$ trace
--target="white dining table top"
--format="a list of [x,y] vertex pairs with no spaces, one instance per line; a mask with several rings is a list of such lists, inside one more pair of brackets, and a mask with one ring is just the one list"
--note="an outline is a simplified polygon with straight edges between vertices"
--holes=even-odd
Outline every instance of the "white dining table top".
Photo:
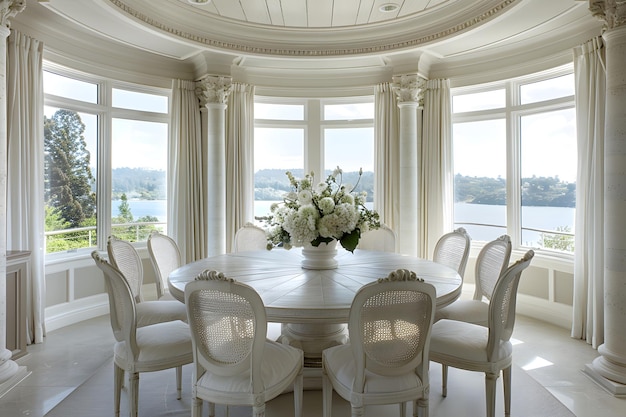
[[224,273],[224,275],[251,286],[259,293],[265,305],[268,321],[287,323],[344,323],[348,321],[350,307],[354,296],[360,287],[377,279],[386,277],[391,271],[398,269],[409,269],[436,288],[437,300],[437,308],[444,307],[458,298],[461,292],[462,279],[455,269],[424,259],[392,253],[356,249],[353,254],[340,248],[336,257],[339,265],[337,269],[321,270],[302,269],[301,264],[302,256],[300,247],[289,250],[280,249],[222,254],[193,262],[174,270],[168,277],[169,290],[176,299],[184,302],[184,286],[205,270],[213,270]]

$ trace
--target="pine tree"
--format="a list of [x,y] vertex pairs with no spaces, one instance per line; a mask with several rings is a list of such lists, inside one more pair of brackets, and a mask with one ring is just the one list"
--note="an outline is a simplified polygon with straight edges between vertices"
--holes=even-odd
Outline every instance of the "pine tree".
[[119,218],[123,220],[123,222],[130,223],[132,223],[134,219],[127,197],[125,193],[123,193],[120,199],[121,201],[118,207],[119,214]]
[[62,109],[56,111],[51,118],[44,117],[45,182],[45,199],[47,205],[58,210],[62,218],[72,227],[79,227],[87,219],[95,216],[96,204],[95,194],[90,187],[94,180],[90,166],[90,154],[87,149],[84,137],[85,126],[76,112]]

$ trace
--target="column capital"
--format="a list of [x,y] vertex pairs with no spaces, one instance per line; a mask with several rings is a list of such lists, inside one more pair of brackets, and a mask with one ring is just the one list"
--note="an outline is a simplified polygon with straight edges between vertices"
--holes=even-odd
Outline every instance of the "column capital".
[[605,29],[610,30],[622,26],[626,23],[626,0],[589,0],[589,9],[593,16],[604,22]]
[[423,104],[423,96],[426,79],[416,74],[405,74],[401,75],[393,76],[392,89],[396,95],[400,103],[409,102],[415,102],[421,107]]
[[227,76],[207,76],[196,82],[196,87],[195,92],[200,101],[201,106],[205,106],[209,103],[226,104],[232,89],[232,78]]
[[24,10],[26,6],[26,0],[0,0],[0,26],[3,27],[8,28],[10,25],[9,19],[13,17]]
[[17,14],[22,12],[26,7],[26,0],[0,0],[0,26],[8,28],[10,24],[9,19]]

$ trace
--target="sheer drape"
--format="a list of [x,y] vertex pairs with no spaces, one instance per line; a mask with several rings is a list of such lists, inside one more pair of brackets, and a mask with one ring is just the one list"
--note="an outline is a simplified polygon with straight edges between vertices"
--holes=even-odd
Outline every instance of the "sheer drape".
[[574,287],[572,337],[584,339],[595,348],[603,343],[604,335],[604,183],[604,135],[606,80],[603,42],[601,37],[597,37],[574,49],[574,64],[576,84],[576,104],[578,155],[576,197]]
[[420,257],[431,258],[434,248],[439,237],[444,233],[452,229],[452,186],[451,123],[450,82],[446,79],[436,79],[426,81],[424,96],[423,129],[421,153],[420,204],[419,234],[420,244]]
[[186,80],[173,80],[172,93],[168,179],[168,233],[180,246],[182,259],[187,263],[207,256],[206,237],[206,171],[204,160],[206,153],[206,145],[202,143],[200,106],[199,101],[195,93],[195,82]]
[[399,114],[396,95],[392,90],[392,83],[383,83],[376,86],[375,93],[375,151],[374,155],[375,161],[374,205],[380,216],[381,221],[395,231],[398,225],[399,217],[399,171],[399,140],[398,136],[399,124]]
[[8,146],[7,211],[7,250],[31,250],[31,279],[27,286],[27,339],[29,343],[41,343],[45,334],[44,322],[45,294],[44,253],[44,194],[43,97],[43,74],[42,65],[43,43],[13,30],[8,41],[7,74],[7,125],[8,129],[7,142]]
[[226,248],[232,248],[235,232],[247,222],[254,222],[254,149],[253,142],[254,120],[254,86],[240,83],[233,83],[227,109],[226,138]]

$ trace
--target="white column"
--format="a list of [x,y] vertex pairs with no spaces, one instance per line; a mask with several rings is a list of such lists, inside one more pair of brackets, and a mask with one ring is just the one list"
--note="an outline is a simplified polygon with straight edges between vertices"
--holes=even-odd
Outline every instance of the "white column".
[[422,108],[420,104],[420,97],[422,93],[425,80],[414,74],[393,77],[393,89],[398,98],[399,114],[399,151],[400,155],[399,180],[399,220],[397,232],[398,236],[398,249],[400,253],[408,255],[417,256],[419,252],[419,205],[418,201],[419,191],[418,186],[419,182],[418,175],[420,171],[420,160]]
[[25,2],[17,0],[0,0],[0,135],[0,397],[26,376],[26,368],[17,365],[15,361],[11,360],[12,354],[6,347],[6,333],[7,329],[6,316],[7,303],[6,294],[6,259],[7,243],[6,239],[7,199],[6,195],[7,189],[7,101],[6,88],[7,84],[6,73],[7,39],[10,33],[8,19],[25,9]]
[[606,76],[607,82],[605,136],[605,220],[604,323],[604,343],[598,347],[599,357],[585,370],[597,381],[615,395],[626,395],[626,170],[626,88],[626,3],[613,0],[601,1],[590,1],[590,11],[604,21],[606,30],[603,35],[606,51]]
[[231,91],[231,77],[207,76],[198,82],[198,93],[201,103],[208,110],[202,112],[203,118],[202,124],[203,140],[206,145],[206,186],[207,240],[207,255],[211,256],[226,253],[226,176],[225,111],[227,107],[227,101]]

